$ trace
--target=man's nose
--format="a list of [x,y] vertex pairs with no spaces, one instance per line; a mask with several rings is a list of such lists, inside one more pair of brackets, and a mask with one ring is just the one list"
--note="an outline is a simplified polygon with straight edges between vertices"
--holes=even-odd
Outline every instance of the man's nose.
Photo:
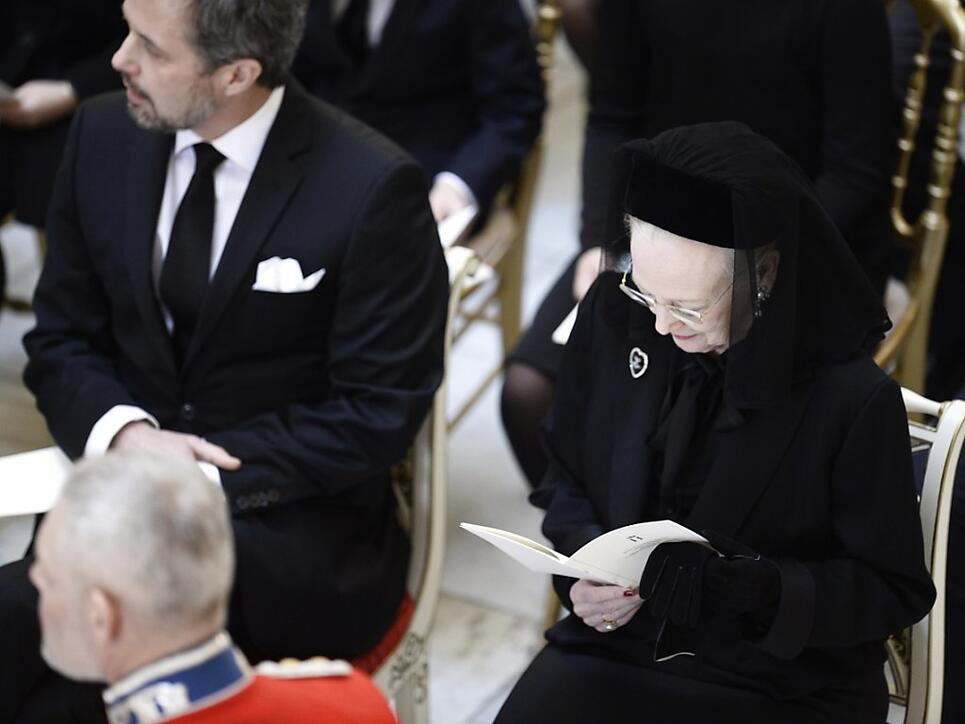
[[130,57],[130,44],[135,41],[132,33],[128,35],[114,54],[111,59],[111,64],[114,69],[119,72],[128,75],[133,75],[135,69]]

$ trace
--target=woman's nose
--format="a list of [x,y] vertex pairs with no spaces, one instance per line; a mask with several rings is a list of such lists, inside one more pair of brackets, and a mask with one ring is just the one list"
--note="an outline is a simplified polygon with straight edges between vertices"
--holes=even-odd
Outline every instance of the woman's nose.
[[671,314],[667,310],[663,305],[656,305],[650,309],[655,316],[655,328],[658,333],[662,335],[666,335],[670,333],[672,329],[679,321]]

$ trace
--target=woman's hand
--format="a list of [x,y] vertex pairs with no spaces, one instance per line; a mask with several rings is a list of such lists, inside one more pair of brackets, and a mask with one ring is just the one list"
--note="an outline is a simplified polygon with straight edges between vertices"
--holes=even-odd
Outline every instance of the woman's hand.
[[602,633],[612,631],[630,621],[643,603],[636,590],[618,586],[599,584],[581,578],[570,588],[570,596],[573,603],[573,611],[587,625]]

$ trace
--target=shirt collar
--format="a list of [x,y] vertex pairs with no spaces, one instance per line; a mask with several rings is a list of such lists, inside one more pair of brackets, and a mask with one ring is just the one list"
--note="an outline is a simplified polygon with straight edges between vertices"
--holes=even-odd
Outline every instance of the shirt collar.
[[242,654],[235,649],[228,634],[222,631],[212,638],[193,648],[174,654],[134,671],[104,691],[102,695],[111,724],[146,724],[184,713],[225,697],[245,686],[252,679],[252,673]]
[[[270,130],[278,114],[284,96],[285,86],[279,86],[272,91],[268,98],[258,110],[244,121],[210,142],[224,157],[240,166],[249,173],[253,173]],[[175,157],[190,146],[206,141],[191,129],[183,129],[176,133],[174,149]]]

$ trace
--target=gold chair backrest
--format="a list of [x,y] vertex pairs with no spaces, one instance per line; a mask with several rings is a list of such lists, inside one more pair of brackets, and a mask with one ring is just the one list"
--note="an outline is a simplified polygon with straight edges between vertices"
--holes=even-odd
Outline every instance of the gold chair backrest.
[[[886,370],[895,367],[893,375],[903,386],[923,392],[925,361],[932,305],[948,234],[947,205],[956,162],[965,75],[965,12],[957,0],[908,0],[915,11],[921,31],[922,42],[910,77],[902,113],[898,167],[892,181],[891,217],[897,241],[910,251],[910,262],[904,282],[910,296],[910,307],[876,354],[876,362]],[[950,69],[943,96],[929,167],[926,206],[916,219],[908,220],[902,207],[908,183],[909,171],[921,120],[930,50],[934,36],[942,27],[948,30],[951,50]]]

